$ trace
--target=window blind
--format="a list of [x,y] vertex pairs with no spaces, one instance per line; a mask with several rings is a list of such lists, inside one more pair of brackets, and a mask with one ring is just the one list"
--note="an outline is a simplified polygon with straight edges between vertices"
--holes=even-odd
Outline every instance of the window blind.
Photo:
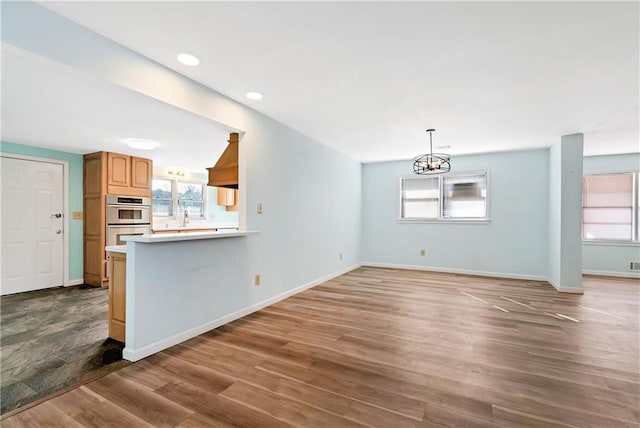
[[613,174],[588,176],[583,178],[583,238],[589,240],[633,240],[633,190],[633,174],[627,173],[625,174]]

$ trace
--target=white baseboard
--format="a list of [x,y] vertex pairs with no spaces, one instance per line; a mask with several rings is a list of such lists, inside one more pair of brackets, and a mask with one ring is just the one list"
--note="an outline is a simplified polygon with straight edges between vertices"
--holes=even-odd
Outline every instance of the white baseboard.
[[557,283],[550,278],[547,278],[547,282],[549,282],[557,291],[562,293],[579,294],[584,294],[583,288],[582,286],[578,287],[566,287],[558,285]]
[[356,264],[347,268],[310,282],[235,312],[210,321],[143,347],[139,349],[132,349],[125,346],[123,353],[123,359],[134,362],[156,353],[216,328],[250,314],[289,297],[351,271],[361,266],[360,264]]
[[591,275],[608,276],[614,277],[631,278],[640,278],[640,272],[636,273],[637,272],[623,272],[609,271],[587,270],[582,270],[583,274]]
[[553,286],[558,292],[567,293],[583,294],[583,290],[582,287],[565,287],[559,286],[549,278],[545,276],[504,273],[481,271],[475,271],[458,269],[430,267],[414,265],[392,264],[372,262],[363,262],[362,266],[405,269],[426,271],[448,273],[483,276],[490,277],[517,279],[543,281],[547,282]]
[[458,269],[434,267],[415,265],[394,264],[371,262],[363,262],[362,265],[363,266],[404,269],[449,273],[483,276],[505,278],[530,280],[543,281],[547,281],[547,276],[528,275],[481,271],[477,271]]
[[83,278],[78,279],[68,280],[64,287],[66,287],[85,284]]

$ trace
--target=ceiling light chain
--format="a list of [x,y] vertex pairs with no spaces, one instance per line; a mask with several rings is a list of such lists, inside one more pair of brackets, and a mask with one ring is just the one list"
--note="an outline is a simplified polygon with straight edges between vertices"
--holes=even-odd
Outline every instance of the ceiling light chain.
[[422,175],[447,173],[451,170],[450,155],[442,153],[433,153],[432,138],[432,134],[436,129],[428,129],[425,131],[429,133],[430,150],[429,153],[418,156],[414,158],[413,169],[414,174]]

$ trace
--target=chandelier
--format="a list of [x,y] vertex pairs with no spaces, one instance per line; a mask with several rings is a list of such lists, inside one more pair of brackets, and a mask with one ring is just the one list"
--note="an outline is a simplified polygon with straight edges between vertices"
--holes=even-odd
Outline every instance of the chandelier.
[[414,173],[419,175],[438,174],[446,173],[451,170],[450,157],[448,154],[438,153],[433,153],[432,140],[432,134],[436,129],[428,129],[425,131],[429,133],[430,152],[414,158],[413,169]]

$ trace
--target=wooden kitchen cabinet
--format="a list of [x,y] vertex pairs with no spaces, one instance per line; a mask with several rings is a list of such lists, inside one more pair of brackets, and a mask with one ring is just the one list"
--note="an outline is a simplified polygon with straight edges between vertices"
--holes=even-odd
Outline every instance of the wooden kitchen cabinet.
[[108,173],[107,190],[107,194],[115,195],[134,196],[145,196],[150,197],[152,189],[152,161],[148,159],[114,153],[108,153],[107,160],[108,160],[107,169]]
[[218,205],[225,206],[227,211],[238,211],[238,190],[219,187],[217,191],[218,201]]
[[109,337],[121,342],[125,342],[126,306],[126,254],[122,253],[110,252],[109,265]]
[[[129,187],[131,182],[130,176],[131,178],[130,158],[129,156],[110,152],[107,155],[108,186],[112,186]],[[113,194],[111,191],[107,193]]]
[[83,276],[85,285],[101,286],[105,285],[107,280],[106,271],[106,255],[105,251],[106,233],[106,213],[105,209],[107,180],[107,152],[102,152],[84,155],[83,163]]
[[83,275],[85,284],[104,287],[108,285],[106,254],[105,250],[106,240],[106,194],[114,195],[152,197],[152,173],[153,167],[152,160],[110,152],[98,152],[84,155],[83,160],[83,265]]
[[[139,189],[145,189],[150,192],[152,191],[152,176],[153,172],[152,161],[148,159],[131,156],[131,187]],[[151,196],[151,193],[148,194]]]
[[238,190],[236,189],[228,189],[233,191],[233,197],[234,201],[233,205],[229,206],[226,206],[226,211],[238,211],[238,204],[239,200],[238,195]]

